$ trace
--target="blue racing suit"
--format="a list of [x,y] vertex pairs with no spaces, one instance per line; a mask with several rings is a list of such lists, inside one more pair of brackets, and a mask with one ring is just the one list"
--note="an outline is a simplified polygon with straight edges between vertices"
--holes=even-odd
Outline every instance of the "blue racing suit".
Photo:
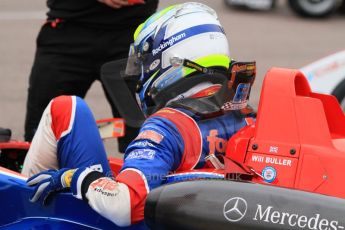
[[[190,111],[174,108],[164,108],[149,117],[142,126],[138,135],[127,148],[124,158],[124,164],[119,175],[114,180],[109,178],[111,173],[106,154],[92,114],[85,102],[80,98],[73,96],[61,96],[52,100],[43,116],[24,165],[23,173],[29,176],[49,168],[73,168],[86,167],[99,164],[104,172],[103,176],[98,178],[93,177],[93,181],[81,181],[80,184],[87,183],[86,196],[91,207],[102,215],[116,223],[122,223],[119,225],[126,225],[143,220],[144,202],[149,191],[161,185],[168,174],[172,172],[203,168],[205,164],[205,157],[210,154],[225,154],[227,140],[240,129],[247,125],[245,119],[233,112],[208,119],[201,119]],[[44,156],[49,156],[50,163],[37,166],[36,162],[43,161]],[[127,216],[116,217],[121,210],[125,210],[130,209]],[[124,195],[121,202],[119,199],[121,191]]]

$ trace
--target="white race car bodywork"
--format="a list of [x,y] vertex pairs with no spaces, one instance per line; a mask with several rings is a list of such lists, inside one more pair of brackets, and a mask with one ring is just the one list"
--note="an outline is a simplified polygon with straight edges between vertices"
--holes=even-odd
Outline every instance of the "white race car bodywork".
[[334,54],[321,59],[306,66],[300,69],[306,76],[308,80],[313,91],[321,93],[329,94],[333,94],[334,91],[338,85],[342,83],[345,78],[345,50]]

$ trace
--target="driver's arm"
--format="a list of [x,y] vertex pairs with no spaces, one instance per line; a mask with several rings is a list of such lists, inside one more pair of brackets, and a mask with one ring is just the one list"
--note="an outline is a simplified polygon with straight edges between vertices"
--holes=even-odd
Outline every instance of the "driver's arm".
[[[76,185],[72,187],[80,188],[79,198],[83,198],[88,201],[89,205],[95,210],[103,216],[120,226],[126,226],[143,220],[144,216],[144,205],[145,199],[150,190],[162,184],[162,182],[167,174],[178,167],[180,163],[184,147],[183,142],[175,126],[169,121],[159,118],[154,118],[147,121],[142,128],[138,136],[129,146],[126,152],[124,164],[120,174],[114,180],[99,173],[95,172],[89,175],[84,179],[82,175],[77,177],[81,182],[75,181]],[[80,183],[80,187],[76,184]]]

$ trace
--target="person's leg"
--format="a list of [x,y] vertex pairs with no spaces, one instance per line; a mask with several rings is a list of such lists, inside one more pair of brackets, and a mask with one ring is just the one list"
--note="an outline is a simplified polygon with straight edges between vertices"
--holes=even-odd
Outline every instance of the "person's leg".
[[22,172],[25,176],[30,176],[44,170],[51,169],[85,167],[95,165],[101,165],[104,173],[110,176],[112,175],[103,144],[94,118],[90,110],[85,102],[81,98],[73,96],[60,96],[51,101],[44,112],[37,131],[33,139],[32,143],[25,160]]
[[[26,108],[25,127],[25,132],[24,137],[26,141],[31,141],[36,131],[39,122],[43,112],[45,108],[48,104],[50,100],[54,97],[56,91],[56,81],[57,79],[53,72],[51,68],[56,68],[52,60],[53,59],[49,54],[45,52],[45,48],[41,46],[40,42],[44,39],[48,25],[44,25],[41,29],[36,41],[37,47],[34,61],[31,72],[29,78],[29,84],[27,102]],[[51,78],[50,74],[54,75]]]
[[57,28],[52,28],[47,24],[42,27],[37,39],[37,48],[34,62],[30,76],[29,81],[26,116],[25,123],[25,141],[31,141],[39,122],[41,116],[45,108],[48,104],[50,100],[59,95],[77,95],[83,98],[94,80],[95,76],[94,72],[90,68],[90,63],[84,60],[89,57],[84,53],[90,53],[93,48],[88,46],[84,40],[86,36],[80,31],[67,23],[62,26]]
[[52,120],[51,117],[51,104],[50,102],[44,111],[36,132],[35,133],[23,164],[23,167],[21,173],[24,175],[29,177],[42,171],[50,169],[58,169],[57,150],[57,145],[56,141],[51,125]]

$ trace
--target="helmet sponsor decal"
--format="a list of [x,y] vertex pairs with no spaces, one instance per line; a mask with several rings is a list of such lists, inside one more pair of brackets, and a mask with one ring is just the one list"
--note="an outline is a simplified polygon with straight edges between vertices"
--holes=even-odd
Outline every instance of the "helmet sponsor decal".
[[160,63],[160,59],[155,59],[157,60],[154,60],[151,64],[149,68],[151,71],[157,68],[157,67]]
[[[164,40],[159,44],[157,48],[152,49],[152,55],[154,56],[167,49],[174,45],[174,44],[186,39],[190,38],[190,37],[204,33],[209,33],[213,32],[213,33],[217,32],[223,34],[225,34],[223,29],[221,26],[214,24],[206,24],[202,25],[199,25],[191,27],[182,31],[180,31],[180,33],[176,35],[174,35]],[[164,31],[164,28],[162,28],[162,31]]]
[[154,56],[159,53],[164,49],[172,46],[177,42],[182,39],[186,37],[186,33],[181,33],[175,36],[170,37],[168,40],[164,40],[158,47],[152,50],[152,55]]
[[171,85],[179,80],[183,77],[183,72],[182,67],[177,67],[179,68],[173,68],[169,70],[165,73],[158,77],[153,84],[152,87],[154,87],[157,91],[158,92],[167,87]]

